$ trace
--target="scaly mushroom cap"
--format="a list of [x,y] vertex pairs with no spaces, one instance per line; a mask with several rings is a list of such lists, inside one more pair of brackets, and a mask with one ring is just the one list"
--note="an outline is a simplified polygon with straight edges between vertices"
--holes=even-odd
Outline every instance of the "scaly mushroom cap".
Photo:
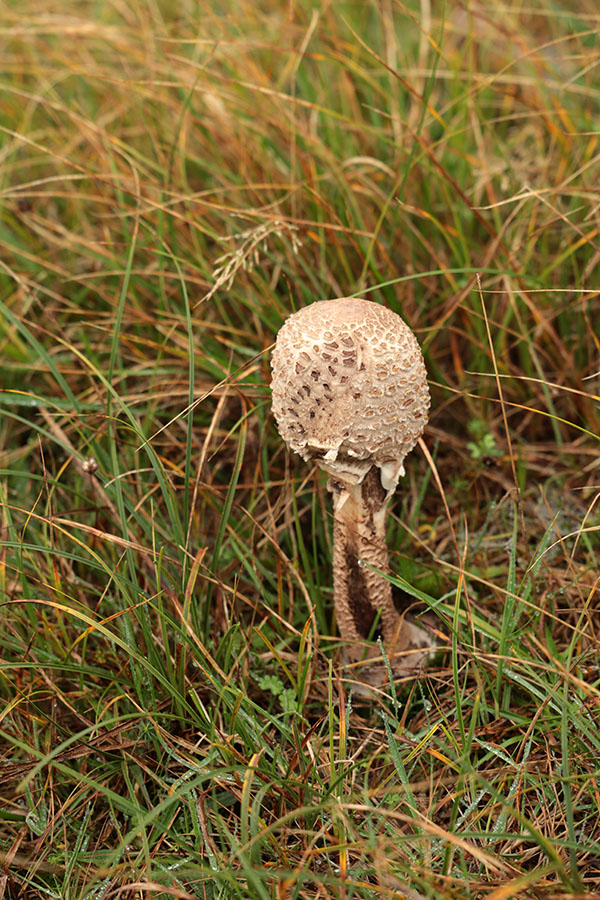
[[290,316],[279,331],[272,359],[272,407],[281,435],[288,445],[306,460],[318,460],[325,470],[348,483],[359,483],[373,464],[380,468],[382,486],[388,493],[394,490],[400,475],[404,474],[403,461],[424,430],[430,401],[423,358],[415,336],[399,316],[381,305],[358,298],[342,298],[314,303]]

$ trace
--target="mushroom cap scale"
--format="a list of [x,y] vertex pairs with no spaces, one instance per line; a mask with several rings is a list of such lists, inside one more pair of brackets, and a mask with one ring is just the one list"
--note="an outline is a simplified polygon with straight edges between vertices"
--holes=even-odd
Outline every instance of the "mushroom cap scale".
[[396,313],[374,302],[356,298],[343,298],[313,303],[290,316],[280,330],[272,359],[273,411],[281,434],[288,446],[308,461],[316,460],[334,477],[338,475],[347,481],[360,482],[372,464],[379,466],[382,485],[388,493],[394,489],[403,470],[403,461],[423,432],[430,402],[423,359],[417,340],[410,329]]

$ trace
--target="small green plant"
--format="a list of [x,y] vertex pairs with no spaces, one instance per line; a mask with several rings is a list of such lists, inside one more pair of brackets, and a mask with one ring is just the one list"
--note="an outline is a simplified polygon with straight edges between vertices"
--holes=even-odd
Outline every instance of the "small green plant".
[[283,683],[279,677],[275,675],[265,675],[260,678],[258,682],[261,689],[269,691],[274,697],[278,698],[284,713],[288,714],[298,711],[298,704],[296,692],[293,688],[285,688]]
[[474,419],[469,422],[468,427],[469,434],[475,439],[468,442],[467,447],[471,455],[474,460],[481,460],[487,457],[497,457],[502,456],[503,451],[498,448],[494,437],[487,429],[487,424],[479,419]]

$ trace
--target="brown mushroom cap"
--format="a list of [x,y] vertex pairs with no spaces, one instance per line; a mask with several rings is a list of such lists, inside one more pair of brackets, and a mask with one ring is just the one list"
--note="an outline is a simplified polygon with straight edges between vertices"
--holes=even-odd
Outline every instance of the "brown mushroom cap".
[[426,423],[430,399],[423,358],[415,336],[399,316],[383,306],[363,299],[342,298],[314,303],[290,316],[279,331],[272,359],[272,407],[281,435],[288,445],[306,460],[318,460],[330,474],[359,483],[372,465],[380,467],[382,484],[386,491],[393,491],[403,470],[403,461],[422,433]]

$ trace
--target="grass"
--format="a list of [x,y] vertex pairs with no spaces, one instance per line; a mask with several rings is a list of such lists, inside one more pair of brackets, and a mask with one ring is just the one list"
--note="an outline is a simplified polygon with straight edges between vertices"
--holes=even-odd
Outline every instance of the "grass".
[[[1,59],[0,368],[0,898],[76,900],[370,898],[600,898],[599,560],[600,290],[598,11],[593,0],[382,2],[141,3],[9,0],[0,11]],[[389,538],[395,585],[437,618],[443,652],[421,678],[386,687],[367,703],[354,693],[352,673],[340,665],[331,591],[331,511],[322,476],[285,452],[269,412],[269,348],[288,313],[314,300],[349,294],[364,295],[402,313],[423,343],[433,396],[430,424],[391,507]]]

